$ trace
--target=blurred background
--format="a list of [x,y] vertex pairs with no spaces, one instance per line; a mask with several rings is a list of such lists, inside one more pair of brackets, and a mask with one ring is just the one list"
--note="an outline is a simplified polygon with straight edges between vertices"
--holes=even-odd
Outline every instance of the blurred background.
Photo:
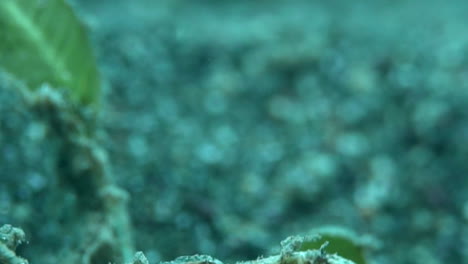
[[[269,254],[284,237],[294,234],[306,234],[317,228],[333,225],[375,238],[376,244],[367,251],[368,263],[406,263],[419,264],[466,263],[468,258],[468,85],[468,59],[467,2],[459,0],[442,1],[311,1],[119,0],[72,0],[72,5],[88,28],[105,86],[103,118],[106,148],[118,183],[130,193],[129,207],[136,246],[154,263],[196,253],[210,254],[223,260],[246,260]],[[28,227],[48,215],[38,204],[54,198],[45,198],[54,184],[48,178],[47,156],[57,154],[50,151],[51,143],[41,137],[41,124],[30,121],[13,102],[10,95],[0,96],[4,121],[2,148],[4,175],[12,175],[0,189],[0,221]],[[33,244],[24,250],[23,256],[40,255],[52,260],[53,249],[65,244],[59,220],[50,222],[39,232],[29,230]],[[8,134],[23,137],[19,144],[6,140]]]

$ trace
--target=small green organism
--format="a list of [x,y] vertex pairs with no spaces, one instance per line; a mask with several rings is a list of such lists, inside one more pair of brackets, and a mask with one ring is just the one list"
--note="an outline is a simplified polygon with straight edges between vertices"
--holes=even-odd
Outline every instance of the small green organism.
[[99,105],[100,89],[100,80],[95,60],[84,28],[75,15],[72,9],[65,0],[0,0],[0,71],[6,71],[17,79],[24,82],[30,89],[38,89],[44,82],[55,88],[64,88],[73,101],[81,105],[91,105],[95,106]]
[[325,251],[330,254],[336,253],[345,258],[351,260],[357,264],[366,264],[366,260],[364,252],[367,245],[366,241],[360,238],[349,230],[338,227],[325,227],[312,231],[311,233],[320,235],[314,239],[303,242],[299,250],[304,251],[312,249],[320,249],[320,251]]

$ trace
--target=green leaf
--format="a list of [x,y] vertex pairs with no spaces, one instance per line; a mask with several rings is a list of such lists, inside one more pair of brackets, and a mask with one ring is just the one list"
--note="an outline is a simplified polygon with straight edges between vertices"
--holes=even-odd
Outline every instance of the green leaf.
[[72,99],[76,102],[86,105],[98,105],[100,93],[100,80],[95,60],[85,30],[75,15],[71,7],[63,0],[0,0],[0,67],[24,82],[32,89],[37,89],[42,83],[48,83],[54,87],[67,89]]
[[329,227],[323,227],[312,231],[311,233],[320,235],[320,237],[316,239],[302,243],[300,251],[304,251],[312,249],[318,249],[327,242],[330,242],[325,248],[326,253],[336,253],[340,256],[350,260],[357,264],[366,264],[365,249],[372,246],[371,244],[375,244],[378,242],[369,237],[360,237],[350,230],[339,227],[331,226]]

